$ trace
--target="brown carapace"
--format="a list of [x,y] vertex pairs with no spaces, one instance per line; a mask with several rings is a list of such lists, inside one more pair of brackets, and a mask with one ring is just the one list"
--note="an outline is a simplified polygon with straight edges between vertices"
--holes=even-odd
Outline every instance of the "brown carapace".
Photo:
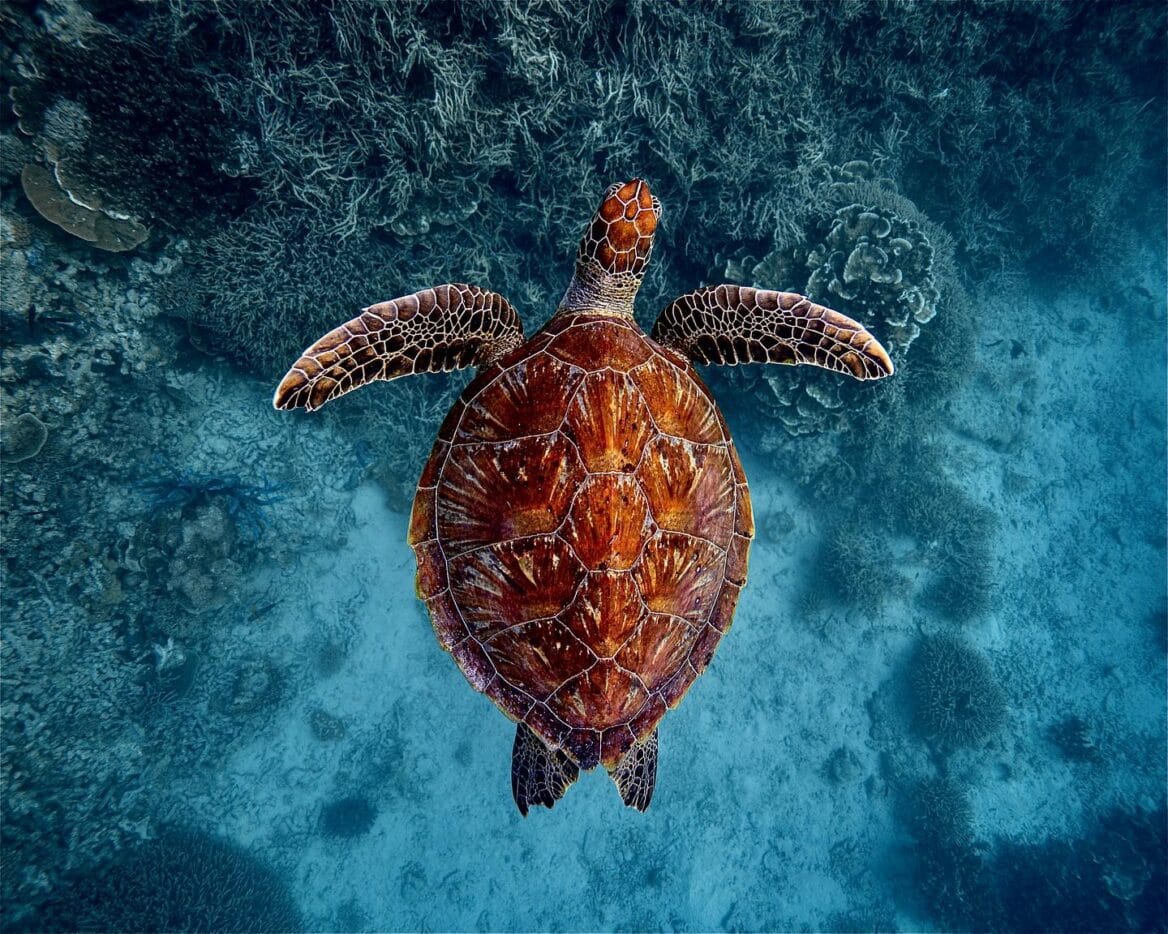
[[645,810],[655,789],[659,721],[704,670],[731,621],[746,574],[753,523],[745,475],[724,420],[691,361],[728,364],[763,362],[819,365],[863,380],[888,376],[894,368],[880,344],[859,323],[796,295],[728,285],[698,289],[664,308],[650,338],[635,324],[631,308],[649,257],[662,208],[643,180],[610,186],[581,242],[572,281],[550,322],[526,343],[515,311],[503,297],[470,285],[445,285],[371,307],[306,350],[276,391],[276,407],[313,409],[371,380],[472,365],[480,370],[444,421],[419,484],[408,534],[418,562],[417,586],[442,646],[452,653],[468,681],[518,724],[512,755],[512,793],[522,814],[535,804],[551,807],[584,769],[605,766],[627,804]]

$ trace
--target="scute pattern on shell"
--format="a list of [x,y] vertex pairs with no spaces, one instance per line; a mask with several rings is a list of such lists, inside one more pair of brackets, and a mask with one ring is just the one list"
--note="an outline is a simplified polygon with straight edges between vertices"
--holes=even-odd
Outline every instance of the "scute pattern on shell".
[[409,536],[418,558],[418,593],[427,602],[439,638],[471,682],[513,719],[523,721],[549,746],[564,750],[581,768],[614,767],[635,742],[650,736],[668,707],[675,706],[709,661],[730,620],[744,579],[753,523],[744,473],[717,407],[687,360],[647,338],[631,319],[605,314],[560,314],[529,342],[486,369],[466,390],[439,435],[419,488]]

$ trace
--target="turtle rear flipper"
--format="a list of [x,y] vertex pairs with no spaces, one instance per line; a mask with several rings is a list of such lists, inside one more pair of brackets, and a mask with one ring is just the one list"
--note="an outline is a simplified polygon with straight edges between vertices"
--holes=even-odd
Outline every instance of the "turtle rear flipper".
[[656,728],[648,738],[632,746],[610,774],[618,789],[625,804],[642,812],[646,810],[651,801],[655,786],[658,756],[658,732]]
[[512,759],[512,789],[514,799],[522,815],[526,816],[531,805],[539,805],[552,808],[579,776],[578,766],[562,751],[550,749],[525,723],[521,722],[517,724]]
[[662,311],[651,334],[661,344],[680,350],[696,363],[735,365],[753,363],[810,364],[850,375],[859,380],[879,379],[893,374],[893,364],[883,347],[863,325],[834,310],[813,303],[803,295],[732,285],[707,286],[679,297]]
[[490,362],[524,342],[523,330],[515,309],[501,295],[470,285],[450,283],[370,306],[357,317],[326,334],[305,350],[280,383],[273,400],[276,409],[306,408],[309,412],[373,380],[389,380],[414,373],[447,371]]

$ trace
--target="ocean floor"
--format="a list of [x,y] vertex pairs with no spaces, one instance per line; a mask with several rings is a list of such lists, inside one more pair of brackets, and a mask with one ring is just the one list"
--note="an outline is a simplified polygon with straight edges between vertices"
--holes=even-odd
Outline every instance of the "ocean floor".
[[[279,473],[289,485],[279,512],[300,530],[245,586],[254,608],[209,638],[225,655],[246,651],[270,659],[282,673],[282,698],[215,767],[173,776],[160,794],[168,819],[209,829],[259,852],[290,874],[309,929],[463,930],[928,928],[933,924],[913,882],[915,845],[902,817],[906,788],[941,769],[968,788],[975,836],[986,845],[1076,836],[1110,807],[1155,809],[1165,789],[1165,276],[1162,255],[1151,254],[1120,292],[1066,290],[1053,296],[1015,279],[987,285],[975,303],[981,324],[971,380],[935,414],[934,440],[947,450],[952,478],[996,515],[992,608],[960,631],[989,661],[1008,698],[1006,724],[983,745],[945,758],[915,734],[905,696],[909,654],[920,635],[958,629],[921,607],[916,588],[870,615],[801,600],[824,532],[817,509],[775,459],[744,455],[760,530],[735,624],[706,673],[662,724],[659,778],[652,805],[644,815],[625,808],[604,773],[585,774],[554,809],[520,817],[509,794],[511,723],[469,685],[437,644],[414,590],[414,558],[405,541],[408,515],[392,509],[385,488],[345,462],[357,454],[335,420],[270,412],[270,388],[225,375],[209,383],[216,402],[190,430],[201,457]],[[1051,733],[1070,717],[1082,723],[1083,757],[1062,755]],[[364,389],[391,398],[398,384]],[[325,805],[358,798],[348,813]],[[906,551],[906,573],[921,576]]]

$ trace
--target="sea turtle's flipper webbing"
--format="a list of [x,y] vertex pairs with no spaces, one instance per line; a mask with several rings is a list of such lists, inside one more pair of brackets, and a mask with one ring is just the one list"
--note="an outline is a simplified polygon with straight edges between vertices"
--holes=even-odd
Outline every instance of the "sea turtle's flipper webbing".
[[562,751],[553,751],[524,723],[520,721],[517,725],[512,757],[512,790],[515,801],[522,815],[526,816],[531,805],[540,805],[552,808],[579,776],[578,766]]
[[698,363],[733,365],[751,363],[810,364],[844,373],[861,380],[878,379],[893,374],[893,365],[882,345],[861,324],[833,310],[815,304],[802,295],[729,285],[704,287],[680,297],[662,311],[651,334],[659,343],[679,350]]
[[625,804],[640,811],[645,811],[649,805],[654,791],[657,771],[658,753],[658,732],[656,728],[649,737],[631,747],[611,773],[612,778],[617,787]]
[[388,380],[415,373],[448,371],[489,362],[523,343],[523,330],[516,311],[501,295],[471,285],[447,284],[370,306],[357,317],[323,336],[305,351],[281,381],[273,400],[277,409],[305,408],[310,411],[373,380]]

